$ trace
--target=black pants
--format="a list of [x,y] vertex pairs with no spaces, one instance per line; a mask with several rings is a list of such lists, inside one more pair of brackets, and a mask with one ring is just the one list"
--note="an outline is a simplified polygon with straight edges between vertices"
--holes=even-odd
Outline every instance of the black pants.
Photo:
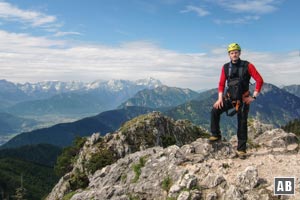
[[[246,145],[248,136],[247,135],[247,122],[248,114],[250,106],[246,104],[244,104],[241,108],[237,114],[237,118],[238,124],[237,133],[238,143],[237,150],[240,151],[246,150]],[[220,109],[218,109],[212,108],[211,113],[211,132],[213,136],[219,136],[221,135],[220,126],[220,118],[221,114],[227,111],[233,107],[232,102],[223,100],[224,106]]]

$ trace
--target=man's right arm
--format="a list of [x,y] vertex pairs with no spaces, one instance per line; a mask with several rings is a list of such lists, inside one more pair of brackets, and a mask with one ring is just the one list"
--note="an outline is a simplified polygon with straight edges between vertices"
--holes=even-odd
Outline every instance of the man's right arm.
[[218,90],[219,94],[222,93],[223,94],[225,87],[226,79],[224,67],[223,65],[220,77],[219,85]]
[[226,80],[225,72],[224,69],[224,65],[222,68],[219,84],[218,91],[218,99],[215,103],[213,107],[217,109],[219,109],[223,107],[223,96]]

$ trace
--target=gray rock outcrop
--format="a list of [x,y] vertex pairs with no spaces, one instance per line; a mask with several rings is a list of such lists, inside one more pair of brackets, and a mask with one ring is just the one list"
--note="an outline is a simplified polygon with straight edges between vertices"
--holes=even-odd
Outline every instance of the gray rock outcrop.
[[[137,143],[139,148],[133,148],[124,137],[122,131],[129,130],[131,134],[138,130],[139,124],[136,120],[130,125],[102,139],[96,134],[88,139],[80,153],[72,171],[65,175],[54,188],[47,198],[49,200],[61,199],[67,195],[73,200],[91,199],[98,200],[104,200],[108,199],[115,200],[147,199],[163,200],[167,199],[188,200],[208,199],[213,200],[267,200],[276,199],[272,192],[273,176],[278,170],[289,173],[288,169],[284,170],[282,162],[288,162],[291,158],[294,163],[300,163],[298,142],[298,138],[293,133],[287,133],[280,129],[268,130],[256,136],[253,142],[257,147],[249,150],[249,157],[245,160],[241,160],[236,157],[235,148],[231,143],[222,141],[211,144],[204,138],[199,138],[181,145],[172,145],[165,148],[158,146],[159,142],[150,147],[134,136],[129,136]],[[85,165],[93,155],[99,153],[99,149],[103,144],[99,146],[99,140],[105,141],[105,145],[119,156],[114,163],[98,169],[92,173],[87,171]],[[75,171],[86,174],[89,183],[86,187],[71,191],[68,182]],[[143,122],[147,127],[143,130],[157,130],[160,136],[166,129],[156,127],[166,127],[161,124],[154,126],[144,118]],[[181,125],[181,130],[189,130],[194,126]],[[279,147],[282,151],[276,151]],[[282,167],[277,170],[276,166]],[[177,138],[184,137],[176,135]],[[173,121],[172,125],[177,124]]]

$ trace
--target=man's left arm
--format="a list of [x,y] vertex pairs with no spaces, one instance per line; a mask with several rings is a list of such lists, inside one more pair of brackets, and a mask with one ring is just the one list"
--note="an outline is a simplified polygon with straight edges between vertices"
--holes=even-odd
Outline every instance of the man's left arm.
[[253,94],[254,97],[257,97],[260,92],[264,82],[263,79],[252,63],[249,63],[248,67],[248,71],[251,76],[256,82],[255,90]]

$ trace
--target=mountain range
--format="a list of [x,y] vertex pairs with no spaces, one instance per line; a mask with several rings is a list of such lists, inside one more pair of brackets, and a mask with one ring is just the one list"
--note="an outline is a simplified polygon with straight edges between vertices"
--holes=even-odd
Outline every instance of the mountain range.
[[286,91],[295,95],[299,97],[300,97],[300,85],[293,84],[295,85],[291,85],[282,87],[282,89],[286,90]]
[[184,89],[175,87],[161,86],[160,86],[153,89],[145,89],[137,93],[131,98],[130,98],[119,106],[119,108],[121,108],[127,106],[134,106],[145,107],[154,108],[173,107],[181,104],[189,100],[191,100],[195,98],[200,94],[189,89]]
[[139,115],[147,113],[153,110],[149,108],[139,107],[127,107],[122,109],[118,109],[104,112],[92,117],[88,117],[74,122],[57,124],[48,128],[39,129],[29,132],[22,133],[16,136],[6,143],[0,147],[3,148],[8,148],[19,147],[25,145],[31,145],[35,144],[46,143],[62,147],[70,145],[77,135],[81,137],[88,136],[94,133],[98,132],[104,135],[109,132],[112,132],[121,126],[125,122]]
[[[259,120],[265,123],[270,123],[278,127],[285,124],[293,119],[300,118],[300,98],[290,93],[271,84],[265,83],[261,92],[257,99],[250,105],[250,109],[249,118],[254,118]],[[210,119],[210,112],[213,104],[217,98],[217,89],[213,90],[209,90],[200,94],[198,99],[193,100],[166,111],[165,114],[171,116],[175,119],[181,119],[183,118],[191,120],[194,124],[200,124],[205,127],[209,129]],[[230,136],[235,133],[231,131],[236,128],[236,117],[226,117],[225,112],[221,117],[221,125],[224,135]],[[251,86],[252,92],[255,86]]]
[[263,88],[261,92],[260,96],[258,96],[257,101],[251,106],[250,111],[250,115],[254,116],[261,121],[265,123],[269,123],[273,124],[277,127],[279,127],[294,119],[300,119],[300,98],[297,96],[291,93],[281,89],[278,87],[271,84],[264,84]]
[[[145,89],[149,89],[161,86],[163,84],[158,80],[154,79],[150,78],[133,81],[123,80],[95,81],[90,83],[74,82],[49,81],[34,83],[14,83],[4,80],[0,80],[0,112],[10,116],[7,120],[0,114],[0,124],[4,124],[0,129],[1,142],[7,140],[8,134],[15,134],[39,128],[48,127],[55,124],[65,122],[70,122],[87,117],[98,114],[104,111],[114,109],[129,98],[134,96],[139,91]],[[24,123],[21,127],[19,122],[21,118],[29,122],[33,121],[36,123]],[[5,125],[8,119],[10,125]],[[13,117],[17,118],[14,120],[9,120]]]
[[0,80],[0,110],[2,110],[2,109],[10,106],[21,101],[25,101],[29,99],[29,96],[25,93],[13,83],[5,80]]
[[[137,101],[131,101],[131,105],[140,105],[140,102],[146,102],[150,99],[154,102],[161,102],[157,104],[152,104],[142,103],[143,106],[150,106],[159,108],[150,108],[146,107],[130,106],[119,109],[104,112],[94,117],[89,117],[75,122],[58,124],[54,126],[29,132],[23,133],[15,137],[5,144],[1,148],[14,147],[31,144],[48,143],[55,145],[64,146],[71,144],[76,135],[83,136],[87,136],[95,132],[99,132],[103,135],[109,132],[116,130],[123,123],[131,118],[154,110],[158,110],[162,112],[166,115],[175,119],[187,119],[198,125],[202,126],[209,129],[210,119],[210,112],[213,104],[217,98],[217,89],[209,90],[199,94],[193,93],[193,99],[177,106],[169,107],[168,101],[164,101],[169,93],[165,95],[161,92],[158,96],[156,91],[160,91],[160,86],[153,91],[145,90],[141,91],[133,98]],[[251,105],[249,119],[253,118],[258,119],[263,122],[272,124],[276,127],[279,127],[294,119],[300,118],[300,98],[281,89],[271,84],[266,83],[263,88],[260,95],[255,102]],[[223,113],[221,123],[221,129],[224,136],[228,138],[235,134],[236,124],[236,117],[227,117]],[[174,99],[179,95],[178,102],[182,97],[182,90],[167,88],[166,91],[178,91],[173,97]],[[126,103],[121,105],[126,105]]]
[[100,80],[88,83],[78,82],[73,81],[71,82],[51,81],[47,81],[34,83],[16,83],[10,82],[6,80],[0,80],[0,86],[1,90],[0,95],[2,101],[4,99],[8,101],[11,100],[17,102],[29,100],[46,99],[55,95],[64,93],[95,90],[107,90],[116,92],[124,90],[126,88],[153,88],[162,85],[160,81],[151,77],[137,80],[136,81],[122,80],[115,79],[109,80]]
[[[113,131],[119,127],[124,122],[132,117],[149,112],[156,108],[160,110],[165,110],[171,108],[194,98],[198,97],[198,93],[191,90],[165,86],[160,86],[156,85],[156,87],[152,89],[145,89],[138,92],[131,98],[130,98],[125,102],[120,105],[118,110],[113,110],[104,112],[94,117],[88,117],[71,123],[60,123],[51,127],[39,129],[29,132],[22,133],[11,140],[6,144],[2,146],[2,148],[36,144],[41,143],[49,143],[54,145],[65,146],[70,145],[76,135],[86,136],[98,131],[102,134]],[[77,107],[73,105],[62,106],[60,110],[64,110],[68,107]],[[87,101],[81,106],[89,107],[90,105]],[[24,108],[29,108],[29,105],[25,105]],[[61,140],[61,135],[65,136]],[[126,118],[122,116],[127,115]],[[48,110],[44,110],[45,113]],[[26,104],[27,102],[22,103]]]
[[162,85],[161,81],[151,78],[134,81],[122,80],[98,81],[90,83],[72,82],[68,83],[66,82],[52,81],[33,84],[28,83],[24,84],[13,84],[9,82],[1,81],[4,83],[14,88],[15,96],[25,96],[18,98],[17,104],[16,102],[10,102],[10,106],[4,109],[6,112],[22,116],[39,116],[47,114],[48,115],[78,115],[83,113],[88,115],[97,114],[103,111],[114,109],[124,101],[136,94],[139,91],[147,88],[151,89]]

